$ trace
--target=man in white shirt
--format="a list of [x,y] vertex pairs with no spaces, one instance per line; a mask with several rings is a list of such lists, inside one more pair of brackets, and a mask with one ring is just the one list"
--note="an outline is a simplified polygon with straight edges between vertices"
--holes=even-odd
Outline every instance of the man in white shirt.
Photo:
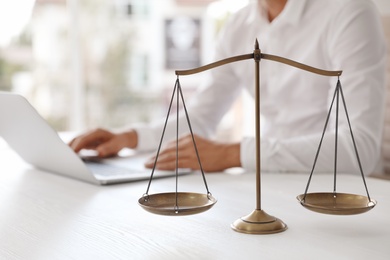
[[[364,173],[368,174],[373,171],[379,159],[383,124],[385,97],[385,74],[386,46],[378,13],[373,3],[367,0],[258,0],[239,11],[228,21],[219,39],[216,50],[215,60],[253,52],[254,40],[258,39],[262,53],[277,55],[325,70],[344,70],[340,78]],[[260,98],[262,120],[261,153],[262,170],[276,172],[307,172],[311,169],[336,85],[337,78],[324,77],[271,61],[261,60],[261,83]],[[205,83],[199,90],[195,98],[189,102],[188,109],[203,168],[206,172],[219,171],[232,167],[242,167],[248,171],[255,170],[255,137],[245,137],[238,143],[221,143],[210,140],[219,122],[243,89],[254,97],[254,62],[249,60],[227,65],[211,71]],[[100,129],[94,130],[76,138],[69,144],[77,152],[84,148],[96,149],[101,157],[113,155],[125,147],[143,150],[155,150],[161,137],[162,123],[158,122],[147,126],[139,126],[118,134]],[[340,117],[338,141],[338,170],[344,172],[358,172],[357,162],[348,126],[344,119],[344,110],[340,109]],[[333,126],[327,130],[316,167],[318,171],[333,172],[335,148],[335,132]],[[190,135],[179,139],[179,167],[199,169]],[[160,154],[156,165],[157,169],[175,169],[176,146],[174,142],[166,145]],[[174,139],[176,135],[176,121],[173,117],[168,123],[165,140]],[[186,120],[182,118],[179,129],[186,130]],[[146,167],[152,167],[155,160],[151,158]],[[335,121],[332,115],[330,123]]]

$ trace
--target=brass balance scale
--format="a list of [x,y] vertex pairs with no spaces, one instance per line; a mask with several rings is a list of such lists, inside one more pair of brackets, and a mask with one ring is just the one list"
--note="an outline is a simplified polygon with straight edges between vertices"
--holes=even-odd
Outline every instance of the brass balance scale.
[[[265,59],[281,63],[324,76],[337,76],[338,80],[326,120],[313,165],[304,194],[296,196],[302,206],[310,210],[320,213],[338,215],[348,215],[364,213],[375,207],[377,202],[370,198],[351,125],[339,77],[343,71],[331,71],[319,69],[278,56],[262,53],[256,39],[254,53],[236,56],[225,59],[194,69],[176,71],[177,78],[173,92],[154,164],[146,192],[138,201],[139,205],[149,212],[162,215],[180,216],[201,213],[211,208],[217,201],[212,195],[209,190],[197,148],[179,80],[179,76],[195,74],[201,72],[230,63],[254,58],[255,64],[255,119],[256,151],[256,208],[249,214],[234,221],[231,225],[232,229],[238,232],[250,234],[268,234],[281,232],[287,230],[287,225],[279,219],[266,213],[261,206],[261,181],[260,146],[260,60]],[[189,192],[178,192],[178,149],[176,145],[176,192],[149,194],[150,188],[169,116],[175,94],[176,92],[177,108],[176,114],[177,120],[176,143],[178,144],[179,97],[181,98],[187,121],[206,190],[205,194]],[[337,162],[337,144],[339,105],[340,97],[344,108],[360,172],[365,188],[367,196],[336,192]],[[308,193],[309,188],[330,116],[335,100],[336,100],[335,150],[334,169],[334,187],[333,192]]]

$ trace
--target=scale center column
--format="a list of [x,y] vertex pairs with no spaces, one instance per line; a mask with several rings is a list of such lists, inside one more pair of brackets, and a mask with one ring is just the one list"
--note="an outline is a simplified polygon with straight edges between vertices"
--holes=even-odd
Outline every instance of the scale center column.
[[287,226],[284,222],[277,218],[267,214],[264,210],[261,209],[261,160],[260,137],[260,69],[261,51],[260,51],[258,42],[256,39],[254,52],[255,70],[255,106],[256,142],[256,209],[248,215],[240,218],[231,224],[232,229],[238,232],[250,234],[269,234],[281,232],[286,230]]

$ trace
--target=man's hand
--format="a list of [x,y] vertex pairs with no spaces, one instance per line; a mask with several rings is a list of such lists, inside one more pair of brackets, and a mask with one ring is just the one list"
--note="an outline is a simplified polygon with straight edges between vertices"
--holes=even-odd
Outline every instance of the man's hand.
[[[203,170],[206,172],[215,172],[224,170],[228,168],[241,166],[240,159],[240,143],[228,144],[218,143],[195,135],[194,137],[200,158]],[[178,168],[189,168],[195,170],[200,169],[193,142],[191,135],[184,136],[178,140]],[[159,153],[158,160],[156,164],[156,169],[163,170],[172,170],[176,169],[176,141],[172,141]],[[145,164],[146,167],[153,168],[155,161],[155,157],[148,160]]]
[[131,130],[127,132],[119,133],[113,133],[109,131],[102,129],[96,129],[91,131],[77,137],[72,140],[69,144],[72,149],[77,153],[83,149],[91,149],[97,151],[99,157],[108,157],[116,155],[122,149],[126,147],[129,148],[135,148],[137,145],[137,135],[135,131]]

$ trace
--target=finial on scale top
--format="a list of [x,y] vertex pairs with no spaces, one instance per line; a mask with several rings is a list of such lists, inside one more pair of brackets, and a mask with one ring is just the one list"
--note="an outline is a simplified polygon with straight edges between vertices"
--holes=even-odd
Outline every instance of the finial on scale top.
[[257,39],[256,37],[254,48],[254,60],[257,62],[259,62],[261,58],[261,52],[259,46],[259,44]]

